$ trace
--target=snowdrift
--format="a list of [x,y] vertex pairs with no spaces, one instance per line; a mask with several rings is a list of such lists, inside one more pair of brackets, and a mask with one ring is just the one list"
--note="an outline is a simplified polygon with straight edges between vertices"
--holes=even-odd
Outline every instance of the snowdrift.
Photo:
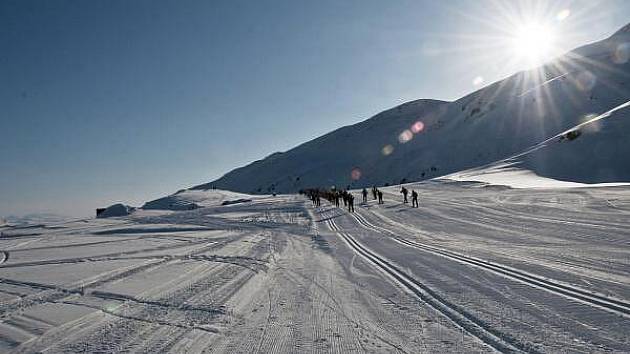
[[181,190],[174,194],[145,203],[141,208],[149,210],[192,210],[197,208],[233,204],[247,202],[252,200],[252,196],[240,193],[228,191],[212,189],[202,190],[204,189],[190,189],[188,190]]
[[[630,96],[630,33],[626,27],[607,39],[578,48],[541,67],[518,73],[453,102],[417,100],[383,112],[363,122],[336,130],[283,153],[275,153],[264,159],[232,171],[217,180],[192,189],[206,189],[210,186],[252,194],[296,192],[303,188],[335,186],[357,188],[374,184],[381,185],[419,181],[481,166],[510,157],[626,102]],[[591,139],[579,138],[542,155],[534,154],[523,164],[548,177],[591,183],[629,180],[622,154],[611,156],[612,150],[627,151],[627,142],[617,139],[614,147],[599,147],[608,144],[603,140],[615,137],[612,126],[610,132]],[[581,158],[570,150],[582,150],[589,158]],[[620,136],[627,132],[626,127],[618,127]],[[586,144],[580,141],[597,140]],[[565,157],[566,163],[558,164]]]
[[130,215],[135,209],[135,208],[122,204],[118,203],[119,204],[115,204],[108,207],[102,212],[97,215],[97,218],[120,217]]

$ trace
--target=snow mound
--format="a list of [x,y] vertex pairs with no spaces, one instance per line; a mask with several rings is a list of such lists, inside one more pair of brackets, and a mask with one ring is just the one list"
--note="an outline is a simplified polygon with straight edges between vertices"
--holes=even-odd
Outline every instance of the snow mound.
[[97,218],[120,217],[130,215],[135,209],[135,208],[119,203],[108,207],[103,211],[97,215]]
[[145,203],[141,208],[148,210],[191,210],[203,207],[208,207],[240,203],[252,200],[252,196],[245,194],[223,190],[209,189],[205,190],[195,189],[189,189],[187,190],[182,190],[174,194]]

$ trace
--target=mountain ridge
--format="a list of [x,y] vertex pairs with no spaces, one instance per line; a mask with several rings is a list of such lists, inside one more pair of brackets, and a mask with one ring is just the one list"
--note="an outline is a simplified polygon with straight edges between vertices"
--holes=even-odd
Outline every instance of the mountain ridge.
[[451,102],[429,99],[413,100],[383,111],[363,121],[339,128],[283,152],[272,153],[265,158],[232,170],[214,181],[191,187],[192,191],[217,188],[252,194],[293,193],[303,188],[324,187],[354,188],[375,185],[387,185],[427,179],[483,165],[516,154],[582,122],[590,117],[605,112],[630,98],[630,69],[628,61],[630,34],[630,24],[625,26],[606,39],[579,47],[537,68],[518,72]]

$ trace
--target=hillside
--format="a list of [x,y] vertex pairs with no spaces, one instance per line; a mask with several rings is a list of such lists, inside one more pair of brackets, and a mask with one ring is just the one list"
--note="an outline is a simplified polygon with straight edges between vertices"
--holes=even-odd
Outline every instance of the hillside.
[[[630,96],[630,64],[628,60],[630,35],[625,26],[608,39],[578,48],[541,67],[515,74],[453,102],[426,100],[413,101],[383,112],[361,123],[341,128],[283,153],[275,153],[263,159],[232,171],[215,181],[192,188],[207,189],[211,187],[253,194],[276,192],[281,193],[295,192],[302,188],[331,185],[356,187],[391,184],[427,179],[483,165],[512,156],[627,101]],[[612,172],[590,176],[587,172],[575,176],[555,170],[552,174],[570,180],[574,177],[586,181],[610,182],[618,180],[617,168],[624,168],[622,164],[608,166]]]
[[627,133],[630,129],[630,101],[546,140],[527,150],[512,157],[482,166],[444,176],[444,179],[463,181],[475,181],[521,188],[577,187],[627,185],[630,180],[630,166],[625,162],[630,151],[630,146],[627,142]]

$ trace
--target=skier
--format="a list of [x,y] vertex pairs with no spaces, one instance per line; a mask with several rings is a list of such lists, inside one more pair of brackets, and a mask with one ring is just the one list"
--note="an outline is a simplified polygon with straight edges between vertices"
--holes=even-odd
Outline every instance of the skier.
[[384,204],[383,199],[383,195],[382,191],[378,190],[377,189],[378,199],[378,204]]
[[412,207],[418,208],[419,207],[418,200],[418,193],[414,190],[413,189],[411,194],[412,198]]
[[348,198],[347,196],[348,202],[348,208],[349,212],[354,212],[354,196],[352,194],[348,193]]
[[372,187],[372,191],[373,199],[376,200],[377,198],[377,190],[376,186],[374,186]]
[[408,203],[407,194],[408,194],[408,190],[404,187],[403,186],[400,193],[404,194],[403,195],[403,203]]
[[362,193],[363,199],[363,203],[367,203],[367,197],[368,193],[366,189],[364,188],[363,187]]
[[334,192],[334,196],[335,206],[338,207],[340,206],[340,196],[339,192]]

